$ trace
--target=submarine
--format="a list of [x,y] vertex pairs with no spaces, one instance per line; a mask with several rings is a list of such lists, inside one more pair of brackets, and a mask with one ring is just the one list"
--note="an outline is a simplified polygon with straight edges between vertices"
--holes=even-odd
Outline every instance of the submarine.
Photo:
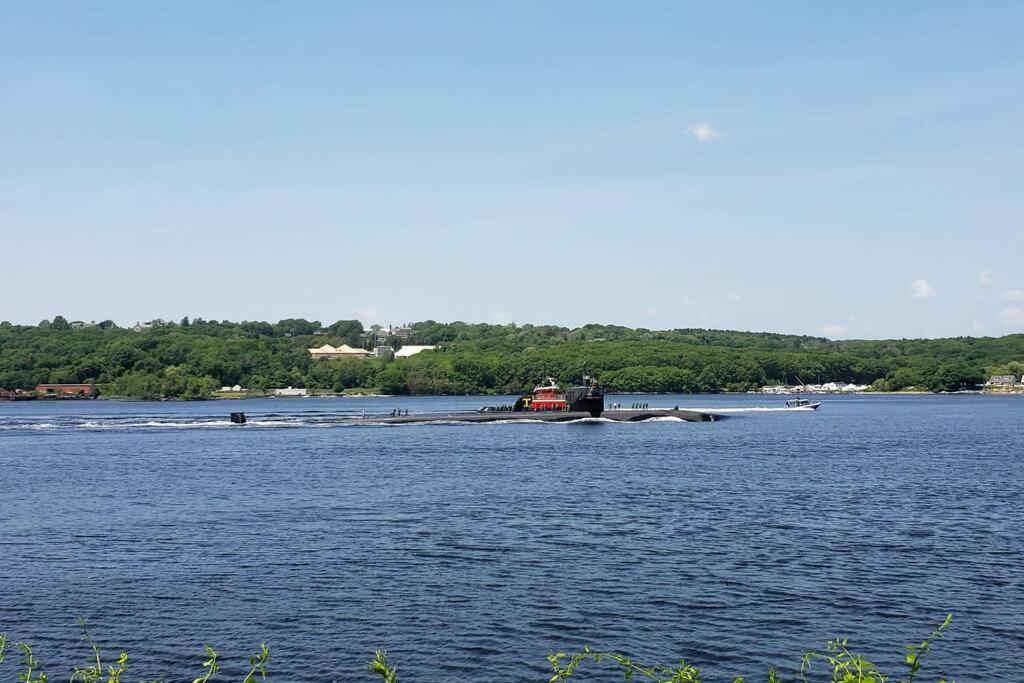
[[[540,422],[569,422],[598,418],[618,422],[640,422],[656,418],[674,418],[689,422],[715,422],[727,416],[703,411],[674,408],[654,408],[605,410],[604,390],[595,379],[585,375],[582,384],[562,390],[551,377],[532,391],[521,396],[511,405],[485,406],[475,411],[466,411],[442,413],[402,413],[399,409],[383,415],[365,415],[361,417],[342,417],[332,421],[337,423],[390,424],[409,424],[439,422],[485,423],[519,421]],[[246,424],[246,418],[244,413],[231,413],[231,423]]]

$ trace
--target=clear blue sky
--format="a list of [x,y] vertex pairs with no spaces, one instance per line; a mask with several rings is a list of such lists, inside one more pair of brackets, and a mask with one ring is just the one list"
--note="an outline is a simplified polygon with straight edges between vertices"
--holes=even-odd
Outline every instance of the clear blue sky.
[[0,319],[29,323],[54,316],[128,323],[153,317],[362,319],[365,323],[421,319],[748,329],[876,338],[1024,332],[1024,4],[1017,2],[600,3],[475,1],[458,3],[60,2],[9,4],[0,25]]

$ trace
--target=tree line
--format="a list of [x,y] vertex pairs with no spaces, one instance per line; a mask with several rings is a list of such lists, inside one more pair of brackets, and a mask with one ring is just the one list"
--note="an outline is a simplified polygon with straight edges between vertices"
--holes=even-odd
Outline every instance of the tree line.
[[955,391],[980,385],[988,375],[1024,369],[1024,335],[916,340],[867,340],[835,341],[809,336],[696,329],[651,330],[599,324],[579,327],[422,322],[413,325],[410,337],[392,343],[436,345],[438,349],[403,359],[313,361],[306,349],[324,344],[373,345],[359,320],[340,320],[329,325],[297,318],[270,322],[185,319],[178,322],[158,322],[140,333],[106,322],[76,330],[61,316],[33,326],[0,323],[0,389],[31,389],[39,383],[88,383],[100,385],[106,395],[152,398],[203,398],[224,386],[238,385],[257,392],[287,386],[337,392],[361,387],[393,394],[517,393],[528,390],[549,375],[564,384],[576,382],[585,374],[596,375],[610,392],[696,392],[745,391],[769,384],[852,382],[883,390]]

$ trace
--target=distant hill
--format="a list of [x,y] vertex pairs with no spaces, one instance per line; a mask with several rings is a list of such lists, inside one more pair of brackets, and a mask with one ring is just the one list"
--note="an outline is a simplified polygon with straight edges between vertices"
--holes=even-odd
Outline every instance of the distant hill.
[[592,324],[579,327],[422,322],[413,324],[403,338],[379,339],[380,343],[437,345],[440,349],[393,361],[384,359],[312,361],[306,349],[328,343],[371,347],[379,340],[357,321],[344,320],[328,325],[296,318],[272,323],[187,320],[176,323],[158,321],[139,331],[119,327],[108,321],[94,326],[75,325],[59,317],[32,327],[0,323],[0,389],[31,389],[40,383],[96,383],[109,395],[193,398],[207,397],[220,387],[237,385],[260,392],[284,385],[326,391],[373,387],[390,393],[440,394],[514,393],[529,389],[547,375],[567,384],[586,374],[596,375],[610,391],[681,392],[743,391],[770,383],[845,381],[890,391],[914,387],[936,391],[969,388],[981,383],[987,374],[1024,372],[1024,335],[975,338],[831,341],[820,337],[767,333],[696,329],[651,330]]

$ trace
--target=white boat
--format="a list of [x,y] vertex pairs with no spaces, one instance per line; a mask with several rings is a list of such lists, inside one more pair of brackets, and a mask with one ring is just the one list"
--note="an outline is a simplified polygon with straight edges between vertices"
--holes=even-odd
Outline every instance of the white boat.
[[813,403],[807,399],[803,398],[796,398],[785,401],[786,409],[813,410],[817,410],[821,405],[820,401]]

